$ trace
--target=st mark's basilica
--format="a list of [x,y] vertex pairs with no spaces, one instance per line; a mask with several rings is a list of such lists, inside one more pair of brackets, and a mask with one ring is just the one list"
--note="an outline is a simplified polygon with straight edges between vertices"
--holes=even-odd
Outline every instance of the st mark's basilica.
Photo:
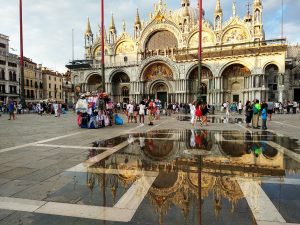
[[[133,37],[127,30],[127,24],[123,23],[122,30],[118,36],[113,14],[108,28],[105,33],[105,89],[115,102],[122,102],[131,100],[138,102],[144,98],[159,98],[163,103],[170,102],[184,103],[193,101],[197,97],[198,71],[199,8],[192,7],[189,0],[182,0],[180,8],[174,11],[170,10],[163,0],[159,0],[155,5],[146,22],[142,21],[139,15],[139,11],[132,12],[135,17]],[[232,6],[232,14],[228,21],[223,21],[223,16],[221,0],[217,0],[215,8],[214,17],[212,23],[204,14],[203,23],[203,59],[202,80],[201,88],[208,103],[218,105],[226,101],[240,101],[244,103],[255,98],[262,100],[276,100],[283,101],[286,88],[284,84],[285,63],[287,47],[285,40],[266,40],[262,23],[263,9],[261,0],[254,0],[252,6],[243,18],[238,16],[235,2]],[[94,35],[88,19],[85,35],[85,59],[74,61],[66,66],[71,69],[72,79],[77,94],[101,89],[101,38],[99,34]]]

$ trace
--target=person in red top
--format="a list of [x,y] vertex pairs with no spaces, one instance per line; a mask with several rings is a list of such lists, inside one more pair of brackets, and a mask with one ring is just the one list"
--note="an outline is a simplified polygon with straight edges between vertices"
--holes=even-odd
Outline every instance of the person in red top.
[[200,120],[200,125],[202,123],[202,119],[201,121],[203,115],[201,109],[201,104],[197,104],[195,114],[196,117],[195,122],[195,126],[197,122],[197,120]]
[[156,110],[156,106],[154,102],[152,101],[154,100],[151,100],[148,106],[149,121],[149,125],[152,126],[153,124],[153,123],[155,116]]

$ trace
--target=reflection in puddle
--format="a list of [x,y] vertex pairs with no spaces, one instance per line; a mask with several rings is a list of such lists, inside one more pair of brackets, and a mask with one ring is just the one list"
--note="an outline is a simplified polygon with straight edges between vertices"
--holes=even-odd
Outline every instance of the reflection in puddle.
[[[244,119],[242,118],[226,117],[208,117],[208,122],[211,123],[229,123],[233,124],[236,123],[240,124],[244,123]],[[191,117],[189,116],[179,116],[178,115],[177,120],[182,121],[191,121]]]
[[[130,224],[212,224],[216,225],[227,224],[241,224],[250,225],[255,224],[255,220],[237,180],[243,178],[254,180],[273,178],[291,177],[292,172],[294,179],[299,179],[300,163],[286,156],[282,152],[268,144],[269,140],[289,149],[298,145],[287,137],[279,137],[272,133],[259,131],[255,133],[235,131],[219,131],[197,130],[191,130],[158,130],[145,133],[133,133],[102,141],[97,141],[92,144],[98,147],[112,147],[125,142],[129,143],[123,149],[98,162],[88,169],[88,173],[81,173],[67,174],[75,177],[76,185],[79,190],[72,190],[71,184],[54,195],[48,197],[49,201],[64,201],[63,196],[70,201],[82,204],[109,206],[114,206],[141,177],[157,176],[147,193]],[[95,150],[90,150],[87,157],[91,158],[103,152]],[[142,193],[136,192],[133,197]],[[73,194],[63,194],[68,192]]]

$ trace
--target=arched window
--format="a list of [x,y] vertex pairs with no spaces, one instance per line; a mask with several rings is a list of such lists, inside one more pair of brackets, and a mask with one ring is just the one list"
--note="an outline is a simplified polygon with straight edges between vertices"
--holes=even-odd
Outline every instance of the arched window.
[[5,72],[3,68],[1,71],[1,77],[0,78],[3,80],[5,80]]
[[16,79],[17,75],[16,77],[16,72],[13,72],[13,81],[17,81],[17,77]]
[[12,81],[12,75],[13,77],[11,70],[9,73],[9,80]]
[[129,88],[125,86],[126,87],[122,87],[122,96],[125,97],[129,97]]
[[165,30],[162,31],[159,31],[154,33],[149,39],[149,40],[146,45],[146,49],[147,49],[151,51],[152,50],[156,51],[154,50],[160,49],[160,50],[168,48],[177,48],[178,46],[178,42],[175,36],[172,32]]

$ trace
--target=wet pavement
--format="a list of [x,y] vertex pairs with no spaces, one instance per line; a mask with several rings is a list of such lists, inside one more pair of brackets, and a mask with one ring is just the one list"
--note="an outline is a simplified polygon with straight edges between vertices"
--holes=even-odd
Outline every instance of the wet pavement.
[[[219,117],[215,116],[213,117],[209,116],[207,121],[209,122],[207,123],[228,123],[233,124],[237,123],[241,124],[244,123],[245,120],[242,118],[227,117],[225,116]],[[179,116],[178,115],[177,120],[182,121],[191,121],[191,117],[189,116]]]
[[[271,131],[247,130],[180,129],[166,129],[152,128],[142,132],[131,130],[103,138],[90,137],[82,146],[69,146],[69,152],[64,145],[55,147],[46,143],[33,144],[29,149],[40,148],[35,154],[36,160],[42,160],[50,165],[40,170],[41,164],[27,162],[20,156],[25,156],[26,152],[23,147],[12,156],[21,158],[16,164],[23,164],[18,170],[8,170],[4,168],[11,165],[10,154],[2,153],[0,161],[7,158],[8,162],[4,167],[0,162],[0,224],[36,225],[51,224],[69,225],[74,224],[86,225],[101,224],[116,225],[127,224],[138,225],[142,224],[191,225],[235,225],[267,225],[300,224],[300,169],[299,144],[296,139],[277,134]],[[57,154],[61,154],[66,159],[56,163]],[[52,171],[61,166],[58,175],[53,176]],[[236,124],[243,123],[233,118],[229,123]],[[213,123],[222,123],[222,117],[220,120],[215,118]],[[13,179],[15,185],[11,184]]]

